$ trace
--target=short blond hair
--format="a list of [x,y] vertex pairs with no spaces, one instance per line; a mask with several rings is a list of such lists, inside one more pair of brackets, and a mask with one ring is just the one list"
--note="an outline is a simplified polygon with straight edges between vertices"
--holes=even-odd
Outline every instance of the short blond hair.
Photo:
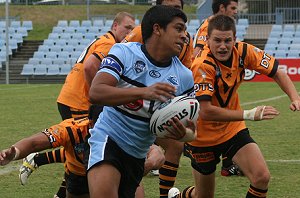
[[117,22],[115,23],[120,24],[125,17],[128,17],[132,19],[133,20],[135,20],[135,17],[131,14],[127,12],[120,12],[116,14],[114,19],[113,22],[113,23]]

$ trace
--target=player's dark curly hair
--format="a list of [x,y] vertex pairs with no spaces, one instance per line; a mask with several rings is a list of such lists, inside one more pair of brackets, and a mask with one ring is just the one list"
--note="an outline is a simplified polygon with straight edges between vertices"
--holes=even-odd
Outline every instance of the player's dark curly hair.
[[[162,4],[164,0],[156,0],[156,5],[162,5]],[[181,9],[183,9],[184,5],[184,1],[182,0],[180,0],[181,4]]]
[[187,22],[187,18],[185,14],[179,9],[168,6],[162,5],[158,5],[150,8],[145,14],[142,20],[141,26],[143,42],[146,43],[147,39],[150,38],[153,32],[153,26],[154,24],[158,24],[161,28],[166,29],[167,25],[176,17],[182,18],[185,24]]
[[235,22],[231,17],[224,15],[216,15],[209,21],[208,28],[208,35],[209,37],[214,29],[221,31],[233,31],[233,35],[237,34],[236,33],[236,29]]
[[213,14],[215,14],[219,12],[219,8],[221,4],[222,5],[223,4],[225,8],[232,2],[230,1],[233,1],[237,3],[238,3],[238,0],[213,0],[212,4],[212,8]]

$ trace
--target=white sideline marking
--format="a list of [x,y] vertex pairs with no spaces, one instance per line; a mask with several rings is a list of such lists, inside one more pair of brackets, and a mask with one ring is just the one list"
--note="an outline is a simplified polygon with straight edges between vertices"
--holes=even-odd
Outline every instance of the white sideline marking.
[[280,160],[266,160],[267,162],[280,163],[300,163],[300,160],[282,160],[278,159]]
[[27,86],[29,87],[26,86],[22,87],[8,88],[0,88],[0,91],[17,90],[21,90],[26,89],[37,88],[51,86],[49,85],[38,85],[34,86]]
[[[271,101],[286,97],[288,96],[285,94],[283,95],[277,96],[269,98],[259,100],[251,102],[247,102],[240,104],[243,106],[251,105],[259,103]],[[300,92],[297,93],[300,94]]]
[[12,165],[14,164],[10,165],[6,165],[4,168],[0,168],[0,175],[3,175],[8,174],[14,171],[17,171],[18,169],[17,165]]

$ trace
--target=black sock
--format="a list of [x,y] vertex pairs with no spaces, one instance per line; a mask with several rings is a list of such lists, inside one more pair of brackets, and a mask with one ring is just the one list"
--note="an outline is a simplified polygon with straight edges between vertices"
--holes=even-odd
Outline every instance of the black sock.
[[57,149],[50,151],[42,153],[40,153],[34,157],[34,160],[37,165],[40,166],[47,164],[54,163],[63,163],[65,160],[64,148],[59,148],[61,149]]

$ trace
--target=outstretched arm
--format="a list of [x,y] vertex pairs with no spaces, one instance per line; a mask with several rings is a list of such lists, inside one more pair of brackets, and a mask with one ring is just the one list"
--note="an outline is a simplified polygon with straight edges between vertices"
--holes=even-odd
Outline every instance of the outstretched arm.
[[295,87],[293,83],[287,74],[282,71],[283,70],[278,69],[276,73],[273,78],[280,87],[289,97],[291,101],[290,108],[293,111],[300,111],[300,98]]
[[31,136],[27,138],[25,138],[19,141],[10,147],[10,148],[0,151],[0,165],[4,166],[5,165],[11,162],[11,161],[21,159],[25,157],[29,154],[35,152],[41,151],[52,147],[46,135],[42,133],[38,133],[36,134]]

